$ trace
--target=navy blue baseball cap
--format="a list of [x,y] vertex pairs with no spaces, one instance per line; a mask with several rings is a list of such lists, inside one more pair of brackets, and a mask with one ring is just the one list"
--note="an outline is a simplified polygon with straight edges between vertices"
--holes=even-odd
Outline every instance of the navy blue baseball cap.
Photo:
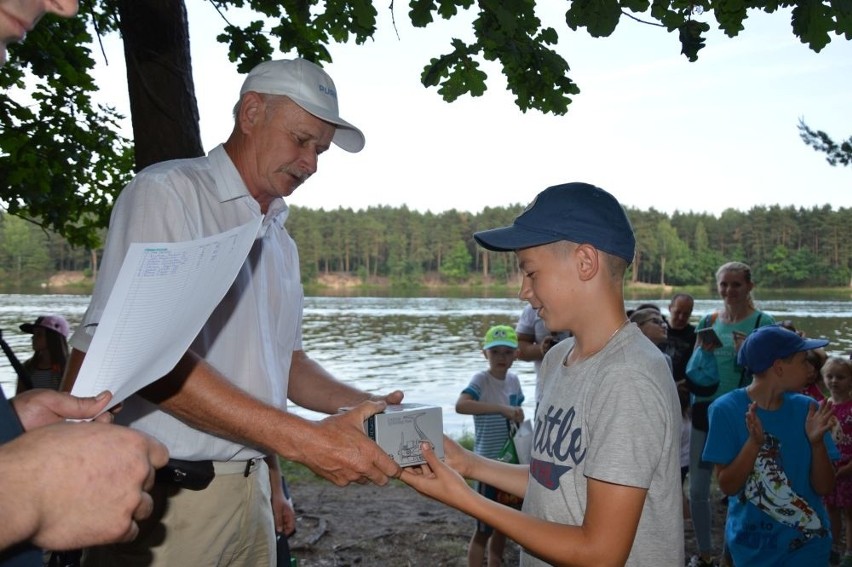
[[590,244],[599,250],[623,259],[629,264],[633,261],[635,246],[635,236],[631,225],[623,208],[611,194],[590,184],[575,182],[550,187],[541,192],[525,210],[516,218],[511,226],[482,231],[474,234],[475,240],[484,248],[495,251],[514,251],[564,240],[579,244]]
[[791,331],[778,325],[771,325],[758,328],[748,335],[741,347],[737,356],[737,363],[742,366],[757,374],[764,372],[770,368],[776,360],[785,359],[797,353],[823,347],[830,342],[826,339],[806,339]]

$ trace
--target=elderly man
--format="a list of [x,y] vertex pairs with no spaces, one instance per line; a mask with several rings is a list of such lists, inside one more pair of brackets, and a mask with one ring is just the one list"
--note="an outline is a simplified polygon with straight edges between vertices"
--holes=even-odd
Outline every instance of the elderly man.
[[[147,436],[124,428],[102,423],[66,424],[66,418],[79,419],[93,418],[108,406],[111,396],[106,392],[95,398],[81,399],[53,391],[36,389],[20,394],[8,402],[0,389],[0,518],[0,565],[42,566],[42,552],[27,542],[51,549],[61,549],[133,539],[138,529],[136,522],[150,514],[152,502],[145,490],[153,484],[154,468],[164,465],[168,457],[165,447]],[[0,65],[6,61],[8,44],[22,39],[46,12],[69,18],[77,12],[77,0],[0,0]],[[98,421],[109,421],[111,414],[106,414]]]
[[[90,550],[84,563],[109,565],[266,565],[274,563],[274,529],[270,503],[270,478],[262,457],[276,454],[301,463],[338,485],[368,480],[381,485],[401,472],[395,462],[363,434],[364,419],[403,399],[399,390],[379,399],[336,380],[302,350],[301,328],[303,299],[296,246],[284,227],[289,208],[284,200],[317,170],[319,156],[333,144],[354,153],[365,145],[362,132],[339,116],[336,86],[321,68],[304,59],[265,61],[250,72],[242,86],[230,138],[204,157],[156,164],[139,173],[116,200],[99,278],[83,324],[72,338],[72,368],[79,368],[128,248],[132,242],[181,241],[205,237],[263,217],[260,232],[233,285],[173,371],[126,401],[116,420],[164,441],[176,463],[178,477],[198,471],[200,490],[170,485],[168,479],[154,487],[155,512],[151,517],[166,527],[147,526],[133,544]],[[287,399],[313,410],[335,415],[341,407],[353,408],[315,423],[285,412]],[[277,476],[273,473],[272,490],[281,486]],[[71,387],[73,369],[64,387]]]
[[671,357],[673,365],[673,377],[681,385],[686,378],[686,366],[695,346],[696,339],[695,326],[689,323],[694,308],[694,300],[691,295],[684,293],[678,293],[672,297],[669,306],[669,317],[667,323],[667,340],[662,346],[663,351]]

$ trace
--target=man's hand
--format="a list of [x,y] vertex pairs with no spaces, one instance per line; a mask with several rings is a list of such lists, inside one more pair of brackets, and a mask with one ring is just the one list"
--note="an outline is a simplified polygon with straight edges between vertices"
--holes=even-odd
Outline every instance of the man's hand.
[[79,398],[63,392],[59,392],[47,389],[34,389],[22,393],[14,397],[10,401],[25,430],[29,430],[71,419],[90,419],[96,416],[98,421],[108,423],[112,421],[113,416],[108,412],[103,413],[112,398],[111,392],[105,391],[94,397]]
[[43,548],[59,550],[130,541],[139,533],[137,522],[149,516],[153,508],[151,496],[147,492],[153,486],[155,469],[164,466],[168,459],[168,450],[153,438],[125,427],[96,423],[61,423],[35,429],[0,447],[0,478],[4,479],[0,491],[0,508],[8,522],[0,531],[0,548],[19,541],[28,540]]
[[286,496],[283,490],[281,477],[276,473],[275,478],[271,478],[271,501],[275,530],[278,533],[288,536],[295,532],[296,526],[296,517],[292,502]]
[[[365,434],[364,423],[369,417],[384,410],[386,406],[385,402],[365,401],[345,412],[330,416],[318,422],[313,422],[313,427],[302,454],[295,459],[303,463],[317,474],[340,486],[355,482],[369,481],[379,485],[385,485],[391,477],[398,478],[401,473],[399,465]],[[402,392],[394,392],[385,399],[401,399]]]
[[396,390],[384,396],[371,396],[371,400],[373,401],[386,403],[388,405],[396,405],[401,403],[404,397],[404,393],[400,390]]

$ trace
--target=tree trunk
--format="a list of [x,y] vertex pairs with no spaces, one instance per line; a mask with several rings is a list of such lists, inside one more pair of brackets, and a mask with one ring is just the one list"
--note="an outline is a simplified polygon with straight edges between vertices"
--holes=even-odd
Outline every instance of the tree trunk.
[[192,73],[187,16],[183,0],[119,0],[120,29],[123,37],[135,149],[136,171],[155,163],[170,159],[196,157],[204,154],[199,127],[199,117]]

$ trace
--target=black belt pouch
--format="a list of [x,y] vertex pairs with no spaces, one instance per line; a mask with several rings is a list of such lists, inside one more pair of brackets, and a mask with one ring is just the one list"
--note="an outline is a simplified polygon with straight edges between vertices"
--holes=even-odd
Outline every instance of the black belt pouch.
[[208,486],[215,476],[213,462],[209,460],[199,461],[189,461],[174,459],[169,459],[167,465],[156,471],[156,482],[175,486],[191,490],[203,490]]

